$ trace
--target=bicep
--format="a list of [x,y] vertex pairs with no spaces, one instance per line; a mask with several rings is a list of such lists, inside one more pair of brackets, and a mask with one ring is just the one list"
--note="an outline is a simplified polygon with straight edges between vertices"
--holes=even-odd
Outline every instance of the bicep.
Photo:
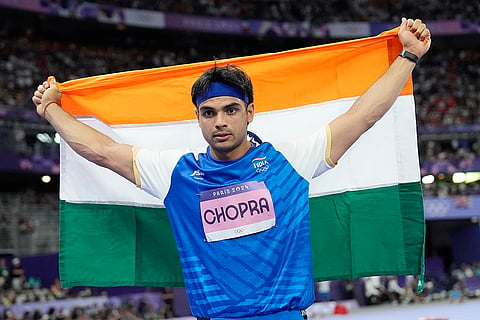
[[133,161],[133,148],[131,145],[115,143],[112,143],[105,147],[105,162],[101,164],[105,167],[113,171],[122,176],[131,182],[135,184],[135,179]]

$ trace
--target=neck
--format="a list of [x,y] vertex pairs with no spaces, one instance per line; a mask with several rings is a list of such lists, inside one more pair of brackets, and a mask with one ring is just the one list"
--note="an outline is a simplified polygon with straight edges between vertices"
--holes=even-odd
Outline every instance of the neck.
[[216,148],[211,147],[210,145],[210,155],[215,159],[221,161],[229,161],[236,160],[244,156],[249,150],[253,145],[250,141],[245,140],[246,141],[234,149],[229,151]]

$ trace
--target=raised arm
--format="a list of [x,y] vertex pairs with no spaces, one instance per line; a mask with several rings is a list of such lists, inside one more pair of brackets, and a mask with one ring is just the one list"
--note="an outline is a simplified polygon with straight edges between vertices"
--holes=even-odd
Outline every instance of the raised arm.
[[[359,97],[348,111],[330,122],[331,136],[331,160],[336,163],[341,157],[359,137],[377,122],[389,110],[407,82],[416,64],[407,58],[398,57],[388,69],[366,92]],[[415,20],[402,18],[402,22],[398,34],[399,39],[404,49],[420,58],[429,50],[431,42],[429,30],[421,20]]]
[[46,81],[39,85],[32,98],[32,100],[36,106],[37,113],[47,120],[73,150],[86,159],[96,164],[112,170],[135,184],[135,180],[133,166],[133,161],[132,146],[118,143],[102,133],[84,124],[76,119],[64,110],[60,105],[61,93],[56,86],[55,79],[51,79],[50,83]]

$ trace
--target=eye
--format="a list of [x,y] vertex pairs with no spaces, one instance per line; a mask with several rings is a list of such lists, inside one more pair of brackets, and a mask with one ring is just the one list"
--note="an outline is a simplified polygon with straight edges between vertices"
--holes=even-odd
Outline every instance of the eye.
[[206,110],[203,110],[201,114],[203,115],[201,116],[208,118],[214,116],[214,114],[213,110],[209,109],[204,109]]
[[226,113],[229,115],[233,115],[237,112],[237,108],[233,107],[230,107],[226,109]]

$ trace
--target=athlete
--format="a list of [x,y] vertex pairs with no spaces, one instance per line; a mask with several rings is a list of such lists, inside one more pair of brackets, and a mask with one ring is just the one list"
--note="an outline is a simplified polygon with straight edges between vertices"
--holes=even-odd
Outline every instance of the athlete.
[[208,145],[207,150],[186,152],[182,150],[149,150],[119,143],[78,121],[60,107],[61,94],[54,81],[40,84],[32,97],[38,113],[47,119],[68,144],[79,154],[88,160],[112,170],[151,194],[163,200],[171,222],[181,261],[186,288],[193,315],[201,319],[295,320],[304,318],[306,308],[314,302],[314,293],[311,260],[308,190],[310,181],[335,165],[350,146],[388,111],[409,78],[417,62],[429,49],[431,42],[429,30],[422,21],[402,18],[398,36],[404,49],[385,73],[344,113],[308,137],[275,145],[268,143],[254,144],[247,137],[247,129],[254,117],[253,89],[249,77],[238,67],[231,65],[209,69],[194,83],[191,94],[199,126]]

